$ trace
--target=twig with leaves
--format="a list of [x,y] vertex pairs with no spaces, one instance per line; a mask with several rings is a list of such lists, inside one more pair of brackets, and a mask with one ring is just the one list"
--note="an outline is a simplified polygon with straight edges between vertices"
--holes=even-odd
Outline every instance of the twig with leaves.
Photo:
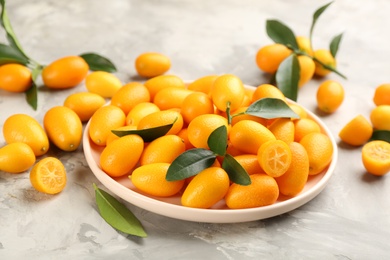
[[[23,49],[16,36],[12,27],[7,13],[5,0],[0,0],[1,9],[0,20],[0,24],[5,31],[8,44],[0,43],[0,65],[14,63],[21,64],[29,68],[32,73],[32,86],[25,92],[27,103],[36,111],[38,104],[38,90],[37,79],[41,74],[46,65],[41,64],[28,56]],[[116,67],[110,60],[96,53],[86,53],[78,55],[81,57],[87,62],[90,70],[98,70],[110,72],[116,72]]]
[[[276,20],[267,20],[266,25],[266,31],[268,36],[276,43],[282,44],[292,51],[292,54],[281,63],[275,75],[276,84],[286,97],[296,101],[298,97],[298,84],[300,76],[300,70],[299,63],[297,59],[297,55],[305,55],[309,57],[314,61],[322,65],[325,69],[329,70],[346,79],[346,76],[333,67],[323,63],[319,59],[300,49],[297,42],[294,32],[286,25],[280,21]],[[310,29],[310,34],[309,39],[312,47],[312,41],[314,29],[318,19],[321,15],[333,2],[330,2],[315,11]],[[336,57],[343,34],[343,32],[332,39],[329,48],[330,52],[334,58]]]

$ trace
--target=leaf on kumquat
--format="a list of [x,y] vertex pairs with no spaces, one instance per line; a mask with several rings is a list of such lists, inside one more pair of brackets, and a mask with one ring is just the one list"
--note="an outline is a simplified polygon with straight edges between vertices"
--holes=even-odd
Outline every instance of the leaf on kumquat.
[[184,179],[195,175],[201,171],[211,166],[215,162],[216,156],[212,151],[206,149],[200,148],[195,148],[186,151],[177,157],[171,164],[169,168],[166,176],[166,180],[171,181],[183,180]]
[[223,156],[226,154],[227,144],[228,135],[226,126],[222,125],[213,131],[210,135],[208,139],[208,145],[210,148],[210,150],[221,156]]
[[266,25],[266,30],[268,35],[275,43],[279,43],[284,45],[297,51],[299,50],[298,44],[296,40],[296,38],[292,30],[287,26],[281,22],[277,20],[267,20]]
[[226,154],[222,163],[222,167],[227,173],[231,181],[237,184],[243,185],[247,185],[251,184],[251,180],[248,173],[247,172],[237,160],[232,156],[228,154]]
[[298,93],[298,84],[300,77],[300,69],[298,60],[296,54],[292,54],[284,60],[280,65],[276,73],[276,82],[277,86],[287,98],[289,98],[294,101],[297,101]]
[[258,100],[249,106],[245,113],[251,115],[268,119],[278,118],[282,117],[289,118],[299,118],[299,115],[294,112],[283,100],[275,98],[263,98],[259,100]]
[[111,72],[116,72],[117,70],[114,64],[108,59],[98,54],[94,53],[85,53],[78,56],[82,57],[86,62],[87,62],[90,68],[90,70],[95,71],[102,71]]
[[112,130],[112,132],[116,135],[120,137],[133,134],[139,135],[144,141],[145,142],[150,142],[160,137],[165,135],[172,127],[174,123],[166,125],[165,125],[152,128],[136,130]]

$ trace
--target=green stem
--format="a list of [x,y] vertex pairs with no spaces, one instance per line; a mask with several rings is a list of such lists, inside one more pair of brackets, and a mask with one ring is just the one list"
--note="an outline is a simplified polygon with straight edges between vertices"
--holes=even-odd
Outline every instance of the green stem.
[[245,111],[243,112],[241,112],[231,115],[232,120],[234,117],[246,114]]
[[294,51],[297,56],[305,56],[309,57],[313,59],[314,57],[307,53],[306,51],[298,50],[299,51]]
[[228,101],[227,104],[226,113],[227,115],[228,125],[230,125],[232,120],[232,117],[230,113],[230,101]]
[[346,76],[342,74],[334,68],[330,66],[325,64],[317,59],[318,58],[312,57],[312,59],[322,65],[324,68],[333,72],[345,79],[347,79],[347,77]]
[[333,72],[345,79],[347,79],[347,77],[338,71],[334,68],[330,66],[323,63],[313,56],[312,56],[306,52],[301,50],[295,50],[291,48],[290,49],[297,55],[303,55],[309,57],[314,61],[318,63],[324,67],[324,68]]
[[32,70],[39,68],[42,69],[44,68],[44,65],[42,65],[36,61],[30,58],[28,58],[28,60],[27,67],[28,67]]
[[301,51],[299,49],[298,47],[298,49],[293,47],[292,45],[288,44],[284,45],[289,49],[296,53]]

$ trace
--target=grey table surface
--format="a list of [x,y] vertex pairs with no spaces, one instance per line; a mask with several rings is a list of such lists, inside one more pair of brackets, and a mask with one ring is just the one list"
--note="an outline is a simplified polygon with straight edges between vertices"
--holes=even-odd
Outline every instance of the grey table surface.
[[[16,175],[0,172],[0,259],[117,259],[379,259],[390,259],[390,175],[379,178],[366,174],[360,159],[360,149],[338,144],[339,156],[335,172],[325,189],[314,199],[295,210],[272,218],[243,223],[227,224],[200,223],[173,219],[155,214],[126,203],[143,224],[148,234],[147,238],[141,239],[125,235],[111,228],[100,216],[97,210],[92,183],[102,186],[88,167],[81,146],[76,152],[68,153],[52,150],[52,155],[58,156],[64,163],[68,172],[68,183],[64,191],[56,196],[41,195],[30,186],[28,172]],[[279,19],[289,25],[297,35],[308,35],[313,10],[328,2],[307,0],[285,1],[242,1],[238,0],[216,1],[154,1],[127,0],[105,1],[100,0],[36,1],[13,0],[7,2],[8,13],[15,32],[26,52],[37,61],[47,64],[59,57],[93,51],[110,58],[118,68],[117,76],[124,82],[138,80],[133,63],[141,52],[156,51],[171,57],[172,67],[169,73],[185,79],[192,79],[211,74],[231,73],[240,77],[245,84],[256,86],[267,81],[268,77],[258,70],[254,61],[257,49],[272,42],[265,33],[266,19]],[[390,31],[386,28],[390,23],[390,1],[339,0],[334,2],[319,20],[315,29],[314,44],[315,48],[327,48],[331,38],[344,31],[338,58],[338,69],[349,77],[346,81],[333,73],[326,78],[337,80],[345,87],[346,98],[337,113],[325,116],[316,110],[315,91],[323,79],[314,79],[300,90],[298,102],[321,117],[339,142],[337,135],[343,125],[359,113],[367,117],[374,106],[372,99],[375,87],[389,81],[390,55]],[[7,117],[15,113],[27,113],[42,122],[45,111],[55,105],[62,104],[68,94],[85,90],[82,84],[75,88],[57,92],[39,91],[39,108],[35,111],[27,105],[23,94],[11,94],[0,90],[0,128]],[[6,142],[1,134],[0,145]],[[3,32],[0,41],[6,41]]]

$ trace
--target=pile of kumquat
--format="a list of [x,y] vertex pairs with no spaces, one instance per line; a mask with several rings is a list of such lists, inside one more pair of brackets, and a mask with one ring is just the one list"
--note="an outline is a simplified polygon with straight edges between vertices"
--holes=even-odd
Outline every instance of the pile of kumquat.
[[[223,198],[229,208],[249,208],[274,204],[280,195],[294,197],[302,191],[310,175],[320,174],[332,161],[333,147],[330,139],[323,131],[317,122],[308,116],[305,110],[296,103],[288,101],[279,89],[269,84],[263,84],[255,88],[245,88],[239,77],[229,74],[223,75],[207,75],[187,84],[180,77],[173,75],[160,75],[149,78],[144,82],[129,82],[112,95],[110,103],[97,109],[91,117],[88,130],[91,142],[103,148],[100,157],[100,168],[113,178],[128,176],[138,191],[147,195],[166,197],[180,194],[182,205],[197,208],[210,208]],[[258,116],[263,111],[253,107],[266,101],[277,102],[273,109],[274,116]],[[169,69],[155,67],[166,66],[169,62],[150,66],[153,70],[166,71]],[[232,164],[239,167],[242,175],[238,176],[231,169]],[[186,173],[181,175],[175,172],[176,176],[169,176],[170,167],[174,171]],[[278,115],[279,110],[292,113],[290,118],[282,113]],[[160,134],[157,130],[167,126],[166,132]],[[144,137],[141,131],[149,130],[149,137]],[[204,164],[200,168],[192,167],[195,163]],[[221,149],[217,147],[219,143],[227,145]],[[246,177],[248,181],[235,180]],[[280,103],[285,105],[282,110]],[[180,168],[183,164],[189,166]],[[162,55],[154,53],[148,55]]]

